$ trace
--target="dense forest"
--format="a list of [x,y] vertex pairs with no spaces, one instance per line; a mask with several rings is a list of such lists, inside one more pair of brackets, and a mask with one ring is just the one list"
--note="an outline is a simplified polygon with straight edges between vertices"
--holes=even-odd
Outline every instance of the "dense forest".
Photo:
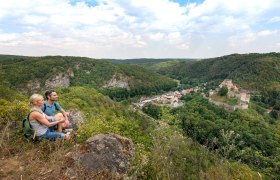
[[225,79],[231,79],[239,86],[247,90],[260,91],[280,90],[280,53],[271,53],[267,54],[233,54],[231,55],[197,61],[180,62],[174,65],[175,66],[164,67],[159,70],[160,73],[168,75],[176,79],[180,79],[182,84],[189,83],[195,81],[201,82],[214,81],[221,81]]
[[160,72],[161,69],[168,67],[173,66],[179,63],[180,62],[197,61],[197,59],[170,59],[172,58],[166,59],[154,59],[145,58],[141,59],[133,59],[115,60],[109,60],[107,61],[121,64],[135,64],[145,68],[146,69],[147,69],[154,72]]
[[239,110],[232,112],[227,111],[221,107],[218,107],[210,103],[206,99],[199,95],[195,94],[191,94],[183,97],[186,103],[184,107],[177,108],[172,110],[172,114],[175,116],[174,121],[169,123],[176,124],[183,129],[184,133],[206,146],[212,151],[217,151],[225,157],[237,160],[245,163],[251,166],[251,167],[270,174],[272,178],[276,178],[279,171],[280,154],[279,150],[280,144],[279,133],[280,124],[279,120],[275,120],[266,113],[258,112],[256,105],[252,101],[251,106],[248,110]]
[[177,59],[175,58],[171,59],[173,58],[163,59],[157,59],[145,58],[141,58],[139,59],[129,59],[117,60],[113,59],[107,60],[106,61],[117,63],[128,64],[134,64],[143,65],[147,64],[151,65],[152,64],[156,64],[166,62],[173,61],[177,62],[193,60],[195,59]]

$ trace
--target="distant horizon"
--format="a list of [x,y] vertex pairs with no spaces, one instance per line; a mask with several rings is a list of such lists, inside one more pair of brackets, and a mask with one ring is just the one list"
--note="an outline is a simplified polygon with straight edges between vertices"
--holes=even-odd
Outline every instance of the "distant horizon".
[[102,60],[127,60],[144,59],[152,59],[157,60],[172,59],[170,60],[182,59],[180,60],[189,59],[199,60],[206,59],[217,58],[221,57],[228,56],[236,54],[240,55],[257,54],[265,54],[276,53],[280,53],[280,50],[279,52],[275,52],[259,53],[252,52],[250,53],[237,53],[227,54],[219,56],[212,57],[200,58],[191,58],[187,57],[177,58],[172,57],[160,58],[158,58],[143,57],[135,58],[120,59],[116,58],[99,58],[83,56],[64,55],[40,55],[36,56],[13,54],[0,54],[0,56],[15,56],[32,57],[41,57],[54,56],[71,57],[89,58],[93,59]]

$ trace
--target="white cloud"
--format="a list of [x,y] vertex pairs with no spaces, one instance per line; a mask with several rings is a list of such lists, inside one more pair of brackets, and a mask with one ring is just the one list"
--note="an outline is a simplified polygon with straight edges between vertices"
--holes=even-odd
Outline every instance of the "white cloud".
[[272,18],[268,21],[271,23],[273,23],[280,22],[280,16],[276,16]]
[[186,43],[182,43],[184,44],[179,44],[181,45],[177,46],[177,48],[182,49],[189,49],[189,45]]
[[229,45],[233,47],[237,47],[242,45],[242,46],[246,44],[254,42],[256,39],[256,33],[249,31],[243,34],[232,36],[228,38],[229,44]]
[[16,35],[18,34],[12,33],[2,33],[4,34],[0,34],[0,42],[6,42],[16,40],[18,36]]
[[47,18],[43,16],[26,15],[24,16],[22,21],[27,24],[33,25],[37,25],[41,23],[44,23],[47,19]]
[[[39,54],[44,55],[51,53],[78,55],[85,55],[98,58],[128,58],[142,55],[156,57],[172,56],[177,57],[185,57],[202,56],[198,52],[211,56],[218,54],[211,49],[223,47],[227,43],[231,44],[223,53],[234,53],[235,49],[229,49],[242,44],[252,44],[261,38],[264,44],[276,44],[275,39],[279,41],[279,25],[274,24],[273,28],[266,27],[267,23],[275,23],[280,21],[278,11],[280,4],[278,0],[236,0],[232,1],[218,0],[206,0],[201,4],[192,3],[182,6],[170,0],[98,0],[99,4],[91,7],[82,1],[71,6],[68,0],[11,0],[1,2],[0,11],[0,47],[1,53],[19,52],[25,55]],[[197,42],[197,37],[204,37],[202,42]],[[251,46],[253,51],[259,50]],[[212,47],[208,51],[206,47]]]
[[158,41],[163,40],[163,39],[165,36],[163,33],[159,32],[155,33],[151,33],[149,36],[149,38],[155,41]]
[[169,41],[170,42],[175,42],[173,43],[180,41],[181,39],[181,33],[179,32],[172,32],[168,34],[167,38]]
[[263,37],[272,35],[277,34],[278,31],[276,30],[265,30],[258,32],[258,34],[256,35]]
[[265,40],[262,38],[265,38],[269,36],[277,35],[278,31],[276,30],[265,30],[258,32],[248,31],[245,33],[243,33],[238,35],[232,36],[228,38],[229,44],[234,47],[242,45],[247,45],[251,43],[256,41],[257,39],[260,40]]

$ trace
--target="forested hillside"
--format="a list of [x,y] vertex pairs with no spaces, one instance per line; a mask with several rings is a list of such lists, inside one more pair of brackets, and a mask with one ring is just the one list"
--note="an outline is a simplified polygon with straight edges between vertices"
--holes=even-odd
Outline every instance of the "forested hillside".
[[172,58],[166,59],[153,59],[145,58],[143,59],[135,59],[117,60],[109,60],[109,62],[112,62],[124,64],[136,64],[149,70],[154,72],[158,72],[160,69],[175,65],[180,62],[196,61],[194,60],[196,59],[170,59]]
[[164,62],[173,61],[185,61],[194,60],[192,59],[178,59],[174,58],[160,59],[144,58],[140,58],[142,59],[131,59],[115,60],[108,60],[106,61],[113,62],[121,63],[132,64],[136,64],[140,65],[147,64],[155,64]]
[[186,103],[185,106],[172,110],[174,116],[174,121],[169,123],[176,124],[182,128],[185,134],[191,137],[200,143],[208,147],[212,151],[218,152],[225,157],[243,162],[262,172],[266,172],[271,179],[279,178],[278,172],[280,171],[279,163],[280,161],[280,153],[279,149],[280,145],[280,121],[272,118],[266,113],[257,112],[255,103],[251,103],[249,110],[239,110],[232,112],[230,112],[221,107],[216,106],[211,103],[200,95],[196,94],[190,94],[183,97]]
[[[76,133],[75,138],[70,142],[45,142],[37,143],[27,142],[24,138],[21,131],[21,121],[28,111],[27,101],[28,97],[14,92],[7,92],[7,98],[0,98],[1,142],[1,163],[0,178],[9,179],[17,179],[21,177],[25,179],[36,179],[44,173],[44,177],[50,178],[63,177],[65,170],[60,167],[65,161],[65,153],[74,152],[77,148],[77,144],[82,144],[88,138],[100,133],[116,133],[132,139],[135,145],[135,156],[132,161],[130,168],[125,176],[134,179],[184,179],[187,177],[193,179],[209,178],[214,179],[220,177],[232,179],[241,179],[244,175],[255,179],[259,179],[260,175],[245,164],[240,163],[236,161],[229,161],[219,154],[212,153],[191,139],[186,136],[183,136],[181,130],[176,127],[156,122],[131,110],[127,107],[115,102],[99,93],[92,88],[86,87],[71,87],[57,89],[60,96],[59,103],[66,109],[77,109],[84,113],[85,123],[81,125]],[[83,171],[79,171],[79,177],[84,176]],[[166,113],[164,117],[171,116]]]
[[[118,93],[120,97],[125,96],[125,97],[138,95],[141,94],[150,94],[172,89],[172,88],[177,86],[176,82],[166,77],[164,77],[146,70],[140,66],[124,64],[115,64],[101,60],[97,60],[88,58],[78,57],[49,56],[43,57],[7,56],[3,55],[0,58],[0,68],[1,72],[0,77],[0,82],[2,86],[20,90],[28,90],[29,85],[30,87],[29,91],[36,90],[45,89],[47,85],[47,81],[55,81],[55,76],[62,77],[68,76],[70,82],[68,86],[84,86],[93,87],[99,89],[106,89],[103,91],[109,95],[119,92]],[[117,84],[124,84],[123,87]]]
[[160,73],[164,74],[176,79],[180,79],[182,83],[199,82],[216,81],[220,81],[220,82],[224,79],[231,79],[239,86],[245,89],[249,90],[266,91],[275,90],[280,90],[280,53],[270,53],[268,54],[235,54],[214,58],[197,61],[187,62],[180,62],[172,66],[166,67],[159,70]]

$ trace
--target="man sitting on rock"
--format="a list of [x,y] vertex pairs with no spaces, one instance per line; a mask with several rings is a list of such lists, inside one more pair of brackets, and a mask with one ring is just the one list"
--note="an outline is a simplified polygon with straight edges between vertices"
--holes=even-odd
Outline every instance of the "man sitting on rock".
[[56,101],[57,101],[58,97],[57,93],[53,90],[48,90],[45,92],[45,96],[47,100],[45,101],[43,106],[40,107],[41,109],[46,115],[54,117],[56,111],[60,111],[62,114],[60,118],[59,116],[54,119],[54,118],[49,121],[52,122],[57,121],[61,118],[65,118],[65,121],[59,125],[57,125],[49,127],[50,131],[58,130],[58,132],[62,132],[62,129],[65,129],[70,126],[68,125],[70,124],[68,118],[69,113],[64,110]]

